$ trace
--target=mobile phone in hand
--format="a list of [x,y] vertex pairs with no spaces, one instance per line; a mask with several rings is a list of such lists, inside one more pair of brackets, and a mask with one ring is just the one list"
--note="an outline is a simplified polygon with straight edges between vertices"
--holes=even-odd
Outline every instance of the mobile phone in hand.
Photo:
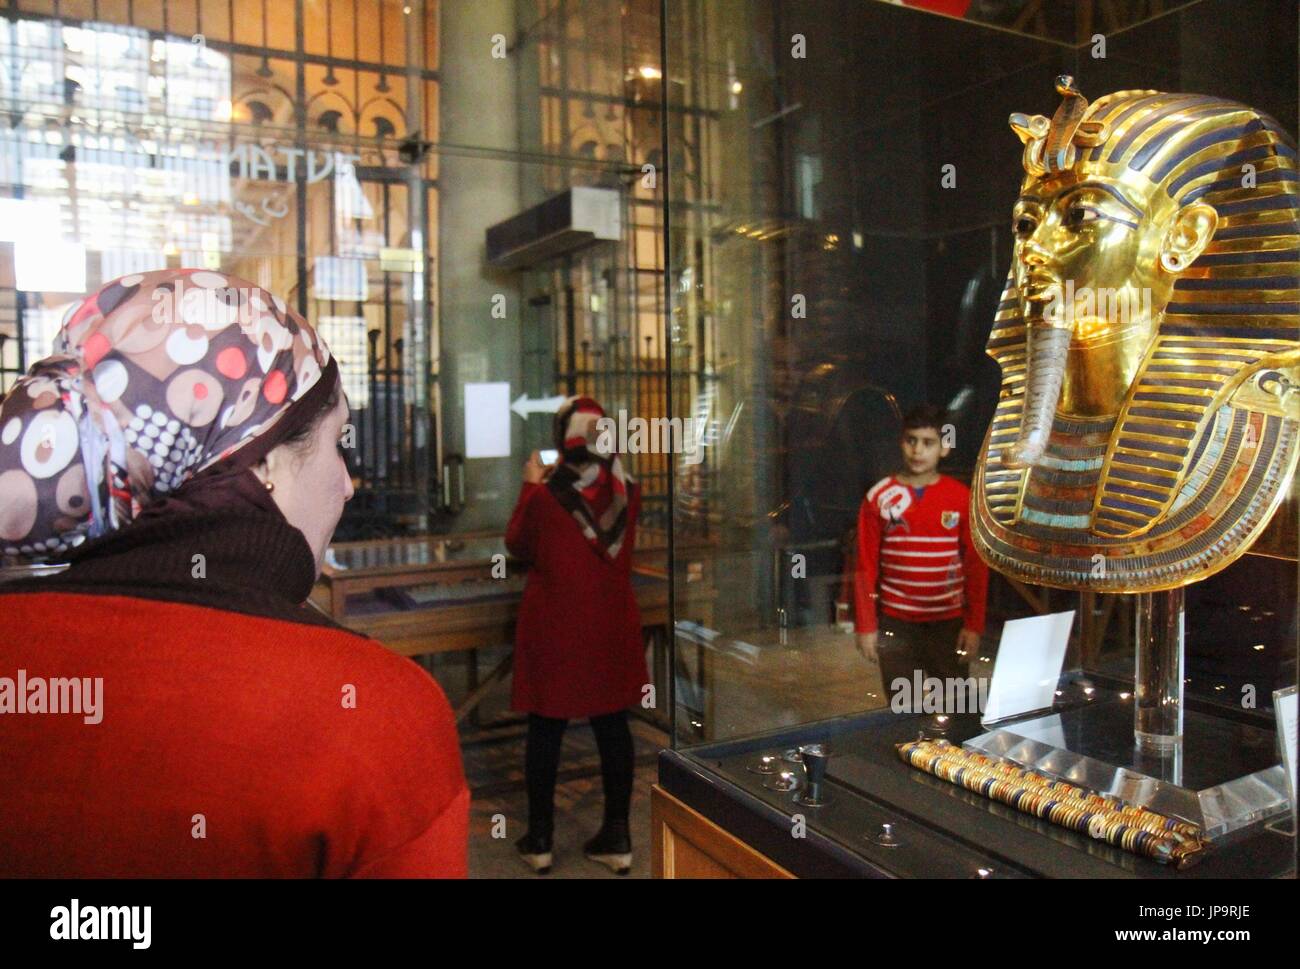
[[559,459],[559,451],[556,449],[546,449],[540,451],[540,459],[543,465],[550,466],[556,464]]

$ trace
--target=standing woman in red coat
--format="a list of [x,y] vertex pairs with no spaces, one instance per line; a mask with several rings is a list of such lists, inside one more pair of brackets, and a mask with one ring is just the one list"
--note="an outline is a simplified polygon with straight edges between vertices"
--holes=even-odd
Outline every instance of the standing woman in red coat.
[[647,678],[639,615],[631,582],[631,561],[641,493],[597,425],[604,412],[591,397],[573,397],[560,408],[555,419],[555,444],[561,455],[558,464],[547,468],[534,451],[524,469],[524,484],[505,536],[509,552],[530,565],[517,627],[511,708],[529,714],[525,772],[529,801],[529,831],[515,844],[526,863],[544,875],[552,864],[553,798],[563,735],[570,718],[589,718],[599,749],[605,802],[602,830],[584,845],[585,856],[623,875],[630,870],[632,858],[628,819],[634,771],[633,747],[626,709],[641,698]]

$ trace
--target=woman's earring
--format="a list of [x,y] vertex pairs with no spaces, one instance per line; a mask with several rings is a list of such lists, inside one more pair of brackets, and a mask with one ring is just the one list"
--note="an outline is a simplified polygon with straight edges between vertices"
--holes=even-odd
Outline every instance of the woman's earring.
[[1161,254],[1160,261],[1163,268],[1170,273],[1176,273],[1180,271],[1182,267],[1182,259],[1180,255],[1175,252],[1169,251]]
[[274,481],[268,480],[263,483],[265,488],[268,493],[273,493],[275,488]]

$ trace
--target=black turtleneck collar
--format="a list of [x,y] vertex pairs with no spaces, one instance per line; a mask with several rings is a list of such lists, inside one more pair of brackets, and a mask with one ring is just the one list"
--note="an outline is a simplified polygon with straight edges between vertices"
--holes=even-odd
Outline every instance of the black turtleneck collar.
[[142,519],[121,530],[84,543],[66,556],[70,568],[52,577],[15,581],[4,586],[4,593],[57,592],[115,595],[180,602],[275,619],[342,628],[306,602],[316,578],[315,558],[302,532],[276,514],[254,511],[204,511],[175,513]]

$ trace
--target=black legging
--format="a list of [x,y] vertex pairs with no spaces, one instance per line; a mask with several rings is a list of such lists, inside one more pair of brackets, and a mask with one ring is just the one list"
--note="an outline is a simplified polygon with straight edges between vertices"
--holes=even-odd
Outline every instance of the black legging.
[[[553,799],[563,737],[568,720],[529,714],[525,762],[525,776],[528,793],[530,834],[549,836],[553,831]],[[604,797],[604,823],[628,821],[634,771],[633,743],[626,710],[589,718],[599,751]]]

